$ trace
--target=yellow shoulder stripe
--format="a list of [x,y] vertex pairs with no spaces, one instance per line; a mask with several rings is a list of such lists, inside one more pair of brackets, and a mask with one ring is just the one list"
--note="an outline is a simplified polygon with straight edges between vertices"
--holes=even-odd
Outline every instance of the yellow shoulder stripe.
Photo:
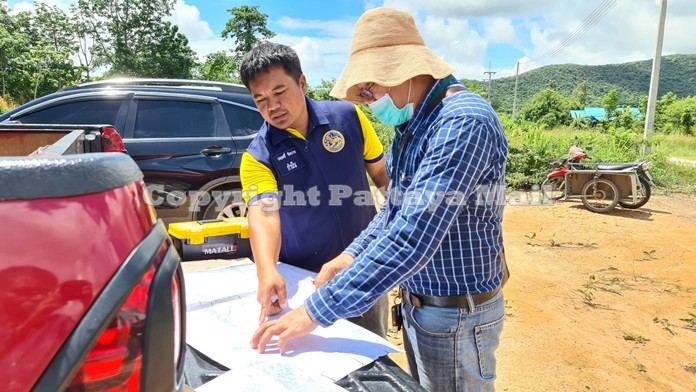
[[380,142],[372,125],[359,107],[355,104],[355,109],[359,117],[364,139],[364,161],[370,161],[376,159],[383,153],[383,147]]
[[242,194],[245,201],[247,203],[256,196],[266,193],[278,194],[278,185],[274,175],[270,168],[256,160],[249,152],[244,152],[242,156],[240,171],[240,175],[242,184]]

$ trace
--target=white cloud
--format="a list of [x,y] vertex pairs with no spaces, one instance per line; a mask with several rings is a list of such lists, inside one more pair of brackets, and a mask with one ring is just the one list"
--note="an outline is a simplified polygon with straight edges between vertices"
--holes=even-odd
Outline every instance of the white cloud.
[[418,27],[428,47],[437,55],[456,69],[455,75],[459,77],[478,78],[483,72],[483,63],[486,53],[486,40],[470,27],[467,20],[445,18],[434,16],[428,16],[422,21],[417,21]]
[[184,0],[178,0],[175,5],[169,20],[179,27],[179,31],[187,36],[190,41],[202,41],[214,38],[214,34],[212,30],[209,26],[208,22],[202,20],[199,9],[194,6],[186,4]]
[[303,70],[311,70],[321,72],[326,70],[326,65],[324,61],[324,57],[321,51],[319,42],[309,37],[304,36],[294,45],[291,47],[297,52],[302,64]]
[[515,43],[516,39],[515,29],[514,28],[511,19],[497,18],[489,19],[485,21],[486,38],[492,43]]
[[[14,4],[10,9],[10,13],[14,14],[25,11],[33,11],[36,7],[34,1],[24,1]],[[50,6],[57,6],[63,10],[68,11],[70,6],[73,2],[70,0],[42,0],[42,2]]]
[[[520,1],[498,0],[439,0],[435,1],[409,0],[363,0],[364,9],[370,9],[381,5],[408,11],[413,15],[426,43],[434,52],[456,68],[455,76],[474,79],[482,77],[493,54],[489,52],[490,45],[495,44],[498,51],[507,44],[514,53],[532,60],[546,60],[543,64],[575,63],[580,64],[605,64],[650,59],[654,56],[660,0],[640,1],[620,1],[600,19],[568,46],[549,55],[549,51],[582,26],[587,17],[601,5],[611,4],[606,2],[579,0],[532,0]],[[310,85],[316,85],[322,80],[337,77],[346,63],[357,17],[333,19],[328,2],[326,17],[311,20],[283,17],[274,21],[278,35],[271,40],[292,46],[299,54]],[[189,39],[191,47],[202,57],[209,53],[234,47],[231,40],[223,41],[202,17],[197,7],[187,4],[185,0],[178,0],[171,19]],[[696,53],[696,42],[693,38],[693,31],[696,24],[696,8],[691,0],[674,0],[669,2],[664,41],[663,54],[682,53]],[[492,58],[496,78],[514,74],[515,63],[508,57],[509,65]],[[24,1],[13,6],[13,12],[34,8],[32,2]],[[70,0],[45,0],[49,4],[55,4],[66,10]],[[540,65],[527,62],[525,68]]]
[[[587,28],[578,39],[566,46],[559,46],[563,39],[574,33],[580,32],[586,17],[594,10],[595,4],[585,5],[579,2],[572,4],[567,4],[550,7],[543,17],[530,24],[529,38],[533,45],[525,53],[534,60],[545,60],[542,64],[570,63],[587,64],[607,64],[652,59],[655,50],[658,24],[659,6],[652,2],[618,2],[615,8],[610,10],[592,26]],[[696,9],[678,7],[674,10],[668,9],[663,50],[662,54],[683,53],[696,53],[696,44],[690,32],[696,22]],[[570,19],[567,11],[567,7],[577,7],[578,11]]]
[[207,21],[202,19],[199,9],[195,6],[186,4],[185,0],[178,0],[172,12],[172,14],[168,19],[179,27],[179,31],[186,36],[192,49],[197,53],[199,60],[203,60],[206,55],[215,52],[234,48],[234,43],[230,40],[224,40],[213,32]]
[[[606,64],[651,59],[655,50],[659,9],[659,0],[634,2],[616,2],[612,10],[611,3],[580,0],[553,1],[549,0],[530,0],[522,2],[513,2],[506,0],[444,0],[425,2],[418,0],[384,0],[384,6],[405,10],[417,17],[423,15],[441,17],[440,22],[469,21],[470,33],[460,35],[460,40],[474,40],[465,48],[458,47],[462,59],[457,65],[458,75],[472,78],[479,77],[487,66],[486,52],[488,45],[494,43],[511,45],[510,50],[521,49],[527,57],[533,60],[545,60],[542,64],[572,63],[585,64]],[[663,54],[682,53],[696,53],[696,44],[692,32],[696,23],[696,9],[690,0],[677,0],[669,2],[663,50]],[[510,73],[515,68],[514,64],[498,64],[496,78]],[[569,45],[561,48],[557,46],[572,33],[583,33]],[[421,31],[429,45],[433,45],[431,29]],[[596,23],[591,27],[584,23],[593,12],[595,11]],[[527,64],[525,68],[535,67],[540,64]],[[442,56],[446,56],[445,52],[435,52]]]
[[322,80],[330,80],[333,78],[337,78],[347,61],[351,42],[350,32],[341,37],[327,37],[319,38],[315,37],[281,34],[276,35],[271,41],[291,46],[297,52],[302,64],[303,71],[307,77],[309,86],[317,86]]
[[286,17],[282,17],[278,20],[278,24],[282,27],[288,30],[297,30],[314,31],[322,36],[343,37],[350,37],[355,25],[355,20],[315,20],[301,19]]
[[416,10],[433,15],[444,16],[455,18],[474,18],[504,16],[521,16],[541,12],[549,6],[560,2],[552,0],[528,0],[524,1],[492,0],[483,1],[479,0],[441,0],[424,2],[420,0],[384,0],[384,6],[387,7],[412,11]]

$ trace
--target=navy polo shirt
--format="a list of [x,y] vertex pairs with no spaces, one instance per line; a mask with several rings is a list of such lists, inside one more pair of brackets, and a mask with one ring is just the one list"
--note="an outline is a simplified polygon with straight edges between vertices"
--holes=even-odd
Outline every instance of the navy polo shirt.
[[365,161],[366,142],[357,108],[351,103],[332,101],[315,101],[306,97],[309,116],[309,123],[306,140],[286,130],[275,128],[266,122],[247,150],[248,157],[242,160],[242,183],[247,193],[254,185],[245,180],[245,160],[251,158],[270,169],[277,184],[277,191],[265,192],[263,186],[257,186],[258,193],[249,198],[248,203],[252,204],[261,197],[275,195],[279,198],[282,242],[280,253],[280,261],[313,271],[318,272],[323,264],[340,254],[369,223],[376,213],[365,170],[365,162],[375,162],[382,158],[381,145],[378,157]]

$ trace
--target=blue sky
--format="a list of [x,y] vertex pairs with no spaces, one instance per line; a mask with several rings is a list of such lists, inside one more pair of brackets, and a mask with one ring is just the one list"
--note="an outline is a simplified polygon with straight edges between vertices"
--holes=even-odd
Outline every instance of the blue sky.
[[[260,6],[260,11],[268,15],[268,28],[278,34],[271,40],[292,46],[299,54],[310,85],[317,86],[322,79],[329,80],[338,76],[347,59],[355,23],[364,10],[380,6],[402,9],[412,13],[428,47],[456,68],[455,75],[460,78],[483,79],[490,66],[494,78],[514,75],[516,63],[520,61],[522,71],[548,64],[572,63],[597,65],[651,59],[655,51],[660,0],[427,0],[261,0],[253,1],[231,0],[177,0],[171,19],[189,39],[192,48],[202,57],[207,53],[232,48],[233,42],[221,40],[220,33],[231,15],[225,10],[243,5]],[[696,24],[696,8],[691,0],[669,0],[663,54],[682,53],[696,53],[696,42],[693,38]],[[32,1],[9,0],[9,4],[15,11],[32,7]],[[71,0],[44,0],[49,4],[56,4],[66,9]],[[597,17],[592,25],[582,24],[594,12]],[[568,45],[559,45],[573,33],[577,37]]]

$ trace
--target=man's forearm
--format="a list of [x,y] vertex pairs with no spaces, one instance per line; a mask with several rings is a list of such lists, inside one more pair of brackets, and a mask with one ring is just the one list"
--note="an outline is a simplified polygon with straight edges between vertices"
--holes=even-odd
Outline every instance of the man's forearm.
[[248,217],[249,221],[250,241],[258,273],[261,274],[269,270],[275,270],[277,262],[279,258],[281,243],[281,233],[280,216],[277,210],[273,211],[265,211],[261,205],[250,206]]

